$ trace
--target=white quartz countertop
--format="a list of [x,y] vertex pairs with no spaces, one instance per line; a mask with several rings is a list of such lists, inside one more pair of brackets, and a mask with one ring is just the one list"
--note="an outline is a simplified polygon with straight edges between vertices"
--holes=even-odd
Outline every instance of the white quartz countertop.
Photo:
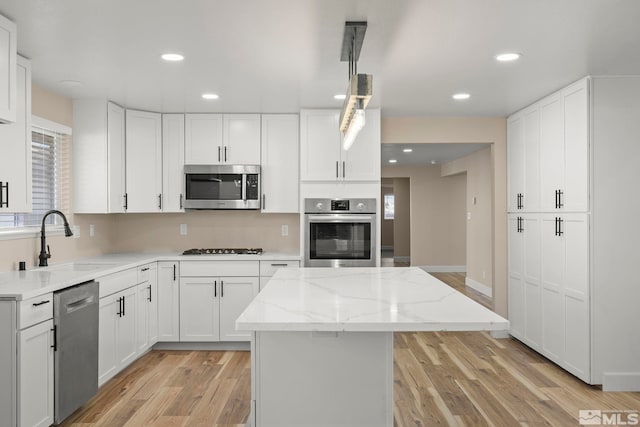
[[0,272],[0,298],[7,298],[21,300],[32,298],[84,282],[156,261],[228,261],[247,260],[260,261],[299,260],[301,256],[297,255],[265,252],[261,255],[185,255],[173,253],[131,253],[109,254],[57,264],[52,264],[48,267],[34,268],[24,271],[18,271]]
[[508,320],[487,309],[417,267],[400,268],[312,268],[279,270],[235,322],[237,330],[260,331],[451,331],[508,330]]

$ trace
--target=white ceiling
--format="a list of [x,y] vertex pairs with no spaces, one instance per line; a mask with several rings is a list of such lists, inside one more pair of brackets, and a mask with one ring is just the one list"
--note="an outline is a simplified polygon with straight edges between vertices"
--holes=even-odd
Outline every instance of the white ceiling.
[[[404,144],[386,143],[381,145],[381,162],[383,166],[391,165],[388,160],[393,159],[397,160],[396,165],[420,165],[441,164],[463,157],[490,146],[492,144],[486,143],[432,143]],[[413,151],[407,154],[403,150],[407,148]]]
[[[34,82],[73,98],[105,97],[128,107],[158,111],[294,112],[304,107],[341,107],[332,95],[345,91],[348,65],[339,61],[345,20],[368,20],[368,27],[357,70],[374,75],[374,95],[371,105],[381,107],[385,116],[409,115],[504,116],[587,74],[640,74],[640,0],[225,0],[0,0],[0,12],[18,23],[18,51],[32,60]],[[492,57],[501,51],[518,51],[524,55],[519,62],[499,65]],[[183,63],[165,64],[158,56],[167,51],[181,52],[186,58]],[[450,95],[463,90],[473,95],[467,102],[454,102]],[[222,98],[211,103],[199,98],[204,91],[217,92]],[[59,83],[64,80],[82,81],[82,87],[67,87]]]

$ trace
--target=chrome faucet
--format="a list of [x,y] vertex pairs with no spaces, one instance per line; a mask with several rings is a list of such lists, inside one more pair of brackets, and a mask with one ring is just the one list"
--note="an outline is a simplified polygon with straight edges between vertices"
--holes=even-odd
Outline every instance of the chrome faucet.
[[69,237],[73,235],[68,222],[64,214],[57,210],[50,210],[43,215],[42,223],[40,240],[41,238],[41,250],[39,256],[39,267],[44,267],[48,266],[48,260],[51,256],[49,248],[46,244],[45,229],[45,221],[47,217],[51,214],[56,214],[62,217],[64,222],[65,234],[66,237]]

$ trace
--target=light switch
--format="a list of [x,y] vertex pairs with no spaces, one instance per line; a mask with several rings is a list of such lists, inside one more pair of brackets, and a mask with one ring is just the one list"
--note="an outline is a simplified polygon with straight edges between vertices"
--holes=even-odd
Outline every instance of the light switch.
[[288,236],[288,225],[282,225],[281,228],[281,235],[284,236]]
[[471,220],[471,212],[467,212],[467,220]]
[[95,235],[95,228],[94,224],[90,224],[89,227],[89,235],[90,237],[94,237]]
[[187,234],[187,224],[180,224],[180,235],[186,236]]
[[77,239],[78,238],[80,238],[80,226],[76,225],[75,224],[72,228],[73,233],[73,237]]

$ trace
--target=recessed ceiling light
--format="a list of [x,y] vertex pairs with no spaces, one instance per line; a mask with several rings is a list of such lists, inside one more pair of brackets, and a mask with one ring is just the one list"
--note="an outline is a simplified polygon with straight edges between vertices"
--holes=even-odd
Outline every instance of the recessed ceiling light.
[[202,98],[208,100],[214,100],[219,99],[219,95],[212,93],[204,93],[203,95],[202,93]]
[[397,160],[395,159],[391,159],[387,162],[392,163],[397,163]]
[[339,100],[343,100],[347,97],[346,96],[345,94],[336,94],[335,96],[334,94],[334,99]]
[[470,98],[470,94],[466,93],[457,93],[452,96],[452,98],[455,100],[465,100]]
[[495,60],[502,62],[509,62],[514,61],[520,58],[522,54],[516,53],[503,53],[495,56]]
[[413,150],[410,148],[406,148],[402,150],[404,151],[402,152],[407,153],[411,153]]
[[161,58],[166,61],[177,62],[175,61],[180,61],[184,60],[184,56],[180,54],[174,53],[166,53],[161,55]]
[[431,163],[433,165],[437,164],[437,161],[435,160],[431,160],[430,164]]
[[80,81],[72,80],[62,80],[58,82],[59,84],[60,85],[67,88],[78,88],[83,86],[83,85]]

